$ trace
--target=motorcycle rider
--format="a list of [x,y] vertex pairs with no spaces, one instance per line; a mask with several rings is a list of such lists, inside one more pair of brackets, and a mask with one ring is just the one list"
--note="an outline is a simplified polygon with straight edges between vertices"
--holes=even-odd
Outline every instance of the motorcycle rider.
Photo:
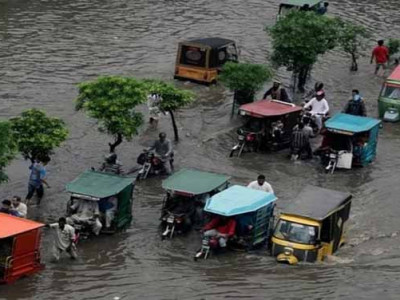
[[159,134],[159,139],[155,141],[153,145],[148,149],[149,151],[154,150],[156,155],[160,157],[166,174],[169,175],[171,174],[173,168],[172,161],[173,151],[172,144],[170,140],[165,137],[167,137],[166,133],[162,132],[160,133]]
[[311,108],[310,112],[313,117],[315,117],[315,121],[317,125],[319,131],[322,127],[322,118],[328,114],[329,110],[329,106],[327,101],[325,98],[325,94],[323,90],[317,92],[316,97],[312,98],[309,102],[304,105],[303,109],[306,110],[310,108]]
[[343,113],[359,116],[367,116],[366,111],[366,109],[364,101],[359,92],[356,88],[352,92],[352,97],[348,102],[344,108]]
[[314,89],[311,90],[304,95],[303,98],[306,101],[304,102],[308,102],[311,99],[315,97],[316,97],[317,92],[322,91],[324,87],[324,84],[321,82],[317,81],[314,86]]

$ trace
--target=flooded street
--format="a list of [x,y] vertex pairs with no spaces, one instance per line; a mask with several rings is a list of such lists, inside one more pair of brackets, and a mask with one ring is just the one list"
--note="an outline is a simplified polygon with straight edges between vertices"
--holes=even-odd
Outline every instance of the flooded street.
[[[348,234],[348,242],[331,261],[292,267],[277,264],[264,250],[253,253],[230,253],[195,263],[192,258],[200,243],[200,236],[196,231],[187,236],[161,242],[158,225],[163,193],[160,180],[156,178],[137,184],[133,209],[134,222],[126,232],[112,236],[104,236],[80,243],[78,260],[71,262],[66,255],[58,264],[50,263],[50,233],[45,230],[42,255],[46,270],[8,286],[0,286],[0,299],[163,299],[219,299],[223,298],[290,299],[400,299],[400,207],[399,202],[400,124],[385,124],[380,133],[377,160],[369,167],[325,175],[317,161],[293,163],[288,160],[286,151],[270,154],[246,154],[240,159],[228,159],[229,150],[236,138],[233,129],[240,124],[240,120],[230,118],[232,95],[220,85],[207,87],[190,83],[176,82],[180,86],[193,90],[198,95],[195,103],[177,114],[181,141],[176,147],[176,168],[190,167],[232,175],[232,182],[245,185],[260,173],[265,174],[279,198],[278,207],[282,208],[292,201],[306,183],[350,192],[354,195]],[[235,40],[241,49],[241,60],[259,63],[267,62],[272,43],[263,28],[274,23],[279,0],[226,1],[135,0],[0,0],[0,118],[9,118],[28,108],[34,107],[46,110],[49,115],[61,117],[67,123],[70,133],[68,141],[58,149],[48,167],[50,186],[40,208],[31,206],[28,217],[45,222],[53,221],[65,213],[68,195],[64,190],[65,184],[87,168],[99,165],[108,150],[109,137],[98,132],[96,124],[81,112],[75,112],[73,100],[77,95],[76,83],[108,74],[172,79],[178,41],[205,36],[218,36]],[[334,111],[340,110],[348,99],[353,88],[359,89],[365,98],[369,116],[377,116],[377,99],[383,79],[373,75],[374,66],[369,64],[369,48],[366,56],[360,60],[360,69],[356,74],[349,71],[350,59],[337,50],[325,55],[314,67],[310,85],[319,80],[324,82],[328,100]],[[371,49],[376,38],[399,37],[400,25],[399,0],[336,0],[330,2],[329,13],[362,24],[371,31]],[[26,196],[29,163],[19,158],[8,169],[10,181],[0,187],[1,199],[17,194]],[[147,124],[133,142],[125,142],[116,149],[124,166],[133,166],[139,153],[157,136],[157,132],[146,129]],[[169,116],[162,118],[159,127],[173,137]],[[288,87],[291,75],[282,70],[277,74]]]

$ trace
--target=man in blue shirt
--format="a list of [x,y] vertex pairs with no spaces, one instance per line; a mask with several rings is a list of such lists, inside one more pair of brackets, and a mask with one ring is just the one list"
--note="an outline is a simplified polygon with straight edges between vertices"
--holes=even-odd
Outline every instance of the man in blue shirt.
[[0,208],[0,212],[2,213],[9,214],[15,216],[19,216],[18,212],[12,209],[11,205],[11,201],[7,199],[6,199],[2,201],[2,207]]
[[28,204],[30,200],[33,196],[36,191],[37,197],[38,195],[38,200],[37,204],[39,205],[43,196],[44,192],[43,185],[44,183],[49,189],[50,187],[46,180],[45,181],[46,175],[46,171],[45,167],[50,160],[51,159],[47,157],[41,161],[37,160],[32,164],[29,168],[31,171],[29,179],[28,189],[28,193],[26,197],[26,203]]

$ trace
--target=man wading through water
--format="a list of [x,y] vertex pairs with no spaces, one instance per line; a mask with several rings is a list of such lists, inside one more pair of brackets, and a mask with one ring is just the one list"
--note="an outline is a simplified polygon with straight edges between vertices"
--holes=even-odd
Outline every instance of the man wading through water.
[[269,90],[267,90],[263,97],[263,100],[266,100],[269,95],[273,100],[279,100],[285,102],[291,103],[291,101],[285,89],[281,87],[281,82],[277,80],[274,80],[273,85]]

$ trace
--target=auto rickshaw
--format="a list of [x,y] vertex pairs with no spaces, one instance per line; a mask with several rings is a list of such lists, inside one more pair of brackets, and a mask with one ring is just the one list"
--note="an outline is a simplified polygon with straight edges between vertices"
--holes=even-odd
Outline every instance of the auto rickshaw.
[[322,188],[313,186],[306,186],[297,197],[295,201],[282,211],[278,219],[272,238],[272,255],[276,257],[278,262],[293,264],[300,262],[310,262],[321,261],[328,255],[332,255],[344,244],[345,236],[346,223],[349,218],[352,194]]
[[[132,218],[132,204],[135,181],[135,177],[125,177],[109,173],[87,170],[81,174],[71,182],[66,185],[66,191],[72,194],[67,206],[67,214],[70,218],[75,212],[70,210],[72,205],[80,201],[91,201],[95,202],[100,213],[100,221],[102,224],[102,231],[108,233],[112,233],[126,229],[130,225]],[[86,233],[88,236],[87,224],[79,224],[79,222],[74,225],[78,231],[82,234]],[[111,227],[106,229],[106,218],[110,218]]]
[[315,11],[317,11],[319,7],[323,6],[323,1],[319,0],[284,0],[280,3],[277,17],[277,21],[282,17],[288,14],[291,10],[296,9],[294,10],[299,10],[303,8],[308,6],[308,10]]
[[234,156],[236,152],[239,158],[244,151],[256,151],[261,150],[274,151],[286,148],[290,145],[293,128],[297,123],[303,108],[290,103],[288,103],[277,100],[261,100],[255,102],[242,105],[239,109],[239,113],[243,117],[245,125],[237,130],[238,136],[238,142],[231,150],[230,157]]
[[348,114],[340,113],[334,116],[325,122],[325,129],[320,133],[324,136],[320,147],[316,152],[320,154],[322,163],[326,166],[325,168],[326,172],[333,173],[336,168],[350,169],[354,166],[365,166],[372,162],[376,156],[379,129],[381,122],[380,120],[368,117],[356,116]]
[[392,122],[396,122],[400,120],[400,66],[397,66],[395,69],[383,84],[378,101],[378,106],[379,118],[381,118],[385,121]]
[[[234,185],[208,199],[204,210],[213,215],[211,222],[219,221],[226,222],[234,222],[235,229],[234,234],[227,239],[227,247],[242,250],[249,250],[267,243],[270,237],[273,226],[273,213],[277,197],[273,194],[258,190],[251,189],[243,186]],[[195,254],[194,260],[201,258],[207,259],[211,250],[217,250],[219,244],[218,237],[213,237],[207,236],[207,231],[205,231],[203,237],[201,249]]]
[[44,264],[41,263],[40,249],[41,235],[41,228],[45,226],[44,224],[22,218],[17,217],[2,213],[0,213],[0,283],[12,283],[19,278],[25,276],[38,272],[44,268]]
[[202,211],[207,199],[211,196],[225,189],[229,186],[229,182],[230,176],[195,170],[193,169],[184,169],[175,173],[162,182],[162,186],[166,192],[162,205],[161,216],[162,225],[163,229],[162,238],[168,237],[172,238],[175,232],[185,232],[189,230],[193,224],[202,226],[203,217]]
[[228,61],[238,61],[238,50],[234,41],[227,39],[215,37],[209,38],[195,39],[179,43],[176,61],[174,78],[177,79],[189,80],[201,83],[208,84],[215,83],[219,72],[220,72],[223,65]]

